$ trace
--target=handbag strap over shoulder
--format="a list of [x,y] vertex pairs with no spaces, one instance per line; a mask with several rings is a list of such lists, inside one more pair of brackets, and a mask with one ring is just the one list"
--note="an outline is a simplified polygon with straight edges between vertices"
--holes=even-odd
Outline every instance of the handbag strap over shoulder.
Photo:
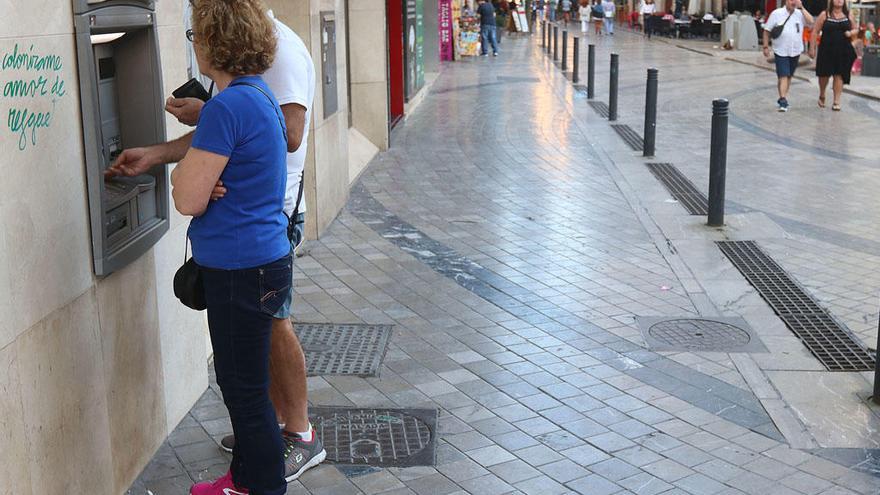
[[[283,122],[283,117],[272,99],[263,89],[256,85],[245,82],[234,82],[231,86],[240,85],[244,85],[249,86],[257,90],[265,96],[270,102],[275,110],[279,120],[279,124],[281,125],[283,135],[286,143],[288,142],[288,138]],[[299,209],[302,198],[304,186],[304,170],[300,177],[300,183],[294,210],[292,216],[288,219],[291,224],[295,223],[298,216]]]

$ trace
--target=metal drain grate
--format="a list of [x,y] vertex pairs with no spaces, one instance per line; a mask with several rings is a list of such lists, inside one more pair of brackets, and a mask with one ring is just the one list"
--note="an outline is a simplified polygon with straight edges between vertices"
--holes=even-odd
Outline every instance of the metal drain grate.
[[593,100],[588,103],[598,114],[604,118],[608,118],[610,113],[610,109],[609,109],[608,105],[603,102]]
[[576,92],[582,95],[586,95],[588,92],[588,87],[585,85],[580,84],[576,84],[572,86]]
[[296,322],[294,328],[305,352],[308,376],[335,375],[376,376],[387,349],[392,329],[389,325],[344,324],[303,323]]
[[873,371],[875,358],[839,323],[824,309],[770,257],[762,251],[754,241],[723,241],[717,243],[721,250],[753,286],[794,334],[799,338],[815,357],[830,371]]
[[388,467],[433,466],[435,461],[436,430],[438,418],[438,409],[355,409],[336,407],[315,407],[309,409],[309,418],[327,453],[327,460],[331,463]]
[[611,126],[624,141],[635,151],[642,151],[644,145],[643,138],[634,130],[630,126],[623,124],[612,124]]
[[673,165],[669,163],[648,163],[647,166],[652,173],[666,188],[679,203],[683,205],[688,212],[692,215],[708,215],[708,201],[706,196],[696,188],[692,182],[685,176]]

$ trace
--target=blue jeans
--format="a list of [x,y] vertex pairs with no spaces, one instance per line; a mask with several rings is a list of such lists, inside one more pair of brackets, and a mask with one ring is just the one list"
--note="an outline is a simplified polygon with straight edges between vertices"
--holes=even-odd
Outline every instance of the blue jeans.
[[556,10],[555,8],[547,7],[549,12],[549,19],[551,22],[555,22],[556,18]]
[[288,255],[276,261],[256,268],[236,270],[202,269],[207,307],[209,328],[214,354],[214,364],[219,385],[230,416],[236,440],[230,469],[235,483],[250,490],[250,495],[284,495],[287,488],[283,458],[284,447],[275,412],[269,397],[269,355],[272,317],[289,297],[292,277],[292,258]]
[[481,28],[481,54],[485,56],[488,52],[488,47],[491,42],[493,53],[498,53],[497,40],[497,35],[496,26],[492,25],[483,25]]
[[614,30],[614,20],[613,18],[609,18],[605,17],[604,20],[605,30],[606,34],[613,34]]

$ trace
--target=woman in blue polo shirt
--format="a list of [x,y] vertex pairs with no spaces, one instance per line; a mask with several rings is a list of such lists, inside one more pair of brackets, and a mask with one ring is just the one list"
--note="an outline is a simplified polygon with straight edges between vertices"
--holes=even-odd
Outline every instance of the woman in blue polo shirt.
[[[284,446],[268,392],[269,376],[268,366],[272,317],[286,300],[291,289],[292,258],[286,232],[288,221],[283,211],[286,183],[286,130],[280,107],[259,75],[271,66],[276,48],[274,27],[261,0],[193,0],[193,30],[187,33],[194,46],[201,72],[213,80],[220,92],[203,107],[189,151],[172,173],[174,203],[180,213],[194,217],[189,228],[195,262],[202,268],[216,374],[231,420],[236,442],[229,474],[213,482],[202,482],[192,487],[191,495],[222,495],[226,494],[281,495],[286,492],[283,458]],[[211,202],[212,191],[219,180],[227,190],[223,198]]]

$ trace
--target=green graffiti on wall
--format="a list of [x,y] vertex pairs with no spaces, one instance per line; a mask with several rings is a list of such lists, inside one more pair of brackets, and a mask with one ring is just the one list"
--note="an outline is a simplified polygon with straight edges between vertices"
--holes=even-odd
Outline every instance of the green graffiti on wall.
[[0,59],[0,84],[2,88],[0,95],[0,105],[7,104],[7,131],[12,134],[17,141],[17,150],[24,151],[29,146],[37,146],[39,130],[51,128],[57,101],[66,95],[65,81],[62,74],[64,66],[62,56],[55,54],[44,54],[37,51],[33,45],[25,48],[16,43],[11,51],[4,53]]

